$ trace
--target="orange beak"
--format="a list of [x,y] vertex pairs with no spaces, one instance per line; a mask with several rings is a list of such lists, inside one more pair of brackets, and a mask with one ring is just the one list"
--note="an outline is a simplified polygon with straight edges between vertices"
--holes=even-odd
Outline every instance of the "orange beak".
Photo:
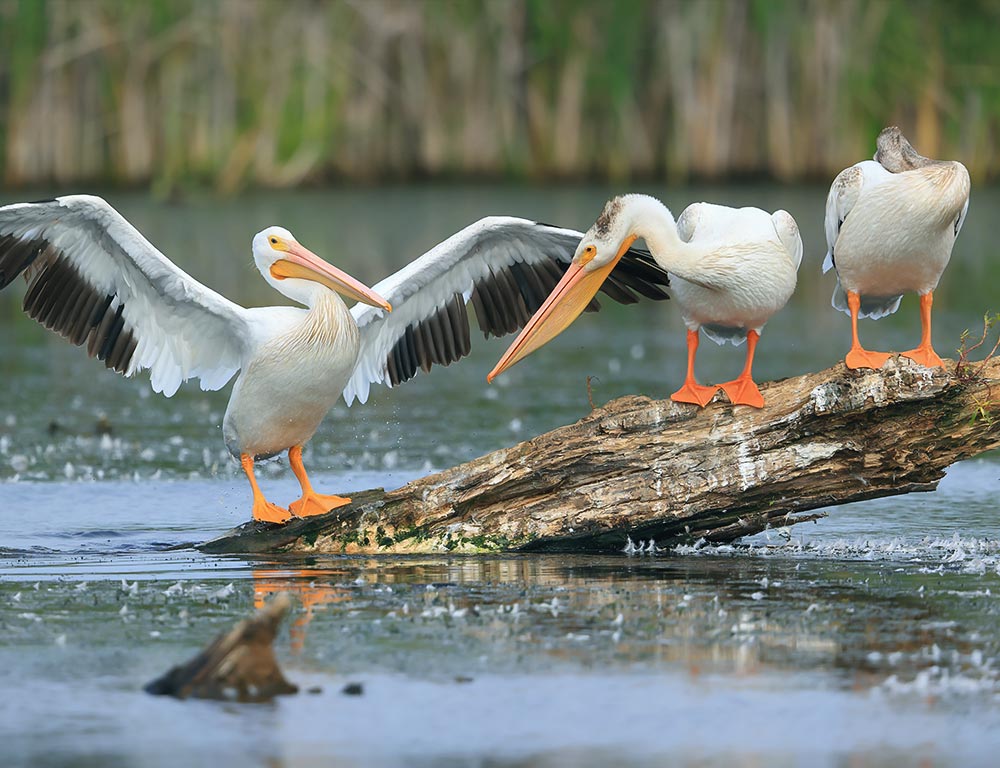
[[274,262],[269,269],[272,277],[279,280],[294,278],[309,280],[325,286],[350,299],[391,311],[391,305],[374,291],[341,270],[330,264],[297,242],[292,241],[285,244],[286,256]]
[[637,238],[632,235],[623,241],[616,256],[607,264],[590,271],[585,270],[586,262],[573,262],[563,277],[487,377],[488,382],[560,334],[581,314],[622,257]]

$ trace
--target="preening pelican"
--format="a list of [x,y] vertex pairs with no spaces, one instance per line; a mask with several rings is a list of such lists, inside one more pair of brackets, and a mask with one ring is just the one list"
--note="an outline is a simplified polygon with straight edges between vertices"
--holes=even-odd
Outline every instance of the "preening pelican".
[[872,161],[862,161],[842,171],[833,181],[826,204],[825,227],[828,250],[822,271],[836,270],[838,281],[833,297],[833,306],[852,317],[852,346],[845,361],[849,368],[880,368],[890,355],[863,349],[858,339],[857,322],[859,317],[881,318],[898,310],[903,293],[916,292],[920,297],[922,334],[919,346],[902,354],[927,367],[944,365],[931,345],[931,310],[934,292],[946,266],[968,210],[970,187],[969,171],[958,161],[934,161],[918,154],[897,127],[887,127],[877,137],[877,151]]
[[721,385],[732,403],[763,407],[764,401],[752,377],[752,364],[757,341],[767,320],[784,306],[794,290],[803,248],[797,225],[790,214],[780,210],[771,215],[757,208],[731,208],[699,202],[688,206],[677,221],[660,201],[645,195],[628,195],[612,199],[578,245],[570,270],[489,375],[490,380],[550,340],[571,324],[617,263],[638,238],[644,239],[654,260],[670,274],[673,297],[679,302],[687,329],[688,366],[684,385],[672,396],[672,400],[706,406],[719,387],[697,385],[693,367],[701,329],[716,343],[748,341],[745,369],[736,380]]
[[[581,233],[515,218],[486,218],[457,233],[397,273],[370,289],[306,249],[286,229],[271,226],[254,236],[252,248],[256,266],[273,289],[309,309],[289,307],[243,308],[199,283],[167,259],[102,198],[81,195],[0,207],[0,290],[22,273],[28,282],[23,308],[30,316],[104,362],[107,367],[129,376],[149,368],[152,387],[169,397],[189,378],[199,378],[203,390],[221,389],[239,371],[222,426],[229,452],[239,459],[252,487],[254,519],[280,523],[291,517],[324,513],[350,500],[315,492],[302,464],[301,451],[339,396],[366,401],[372,382],[395,385],[436,364],[447,365],[470,353],[470,328],[466,303],[471,300],[485,336],[517,332],[565,272]],[[610,297],[625,304],[635,302],[638,294],[654,299],[666,299],[667,276],[646,253],[630,252],[603,288]],[[268,502],[254,478],[254,461],[286,451],[303,495],[286,509]],[[349,311],[340,295],[360,302]]]

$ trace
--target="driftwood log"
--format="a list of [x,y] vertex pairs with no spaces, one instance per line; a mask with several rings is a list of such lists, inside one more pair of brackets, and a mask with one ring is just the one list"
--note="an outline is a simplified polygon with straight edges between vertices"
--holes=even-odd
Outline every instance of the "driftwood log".
[[291,607],[291,598],[286,592],[278,595],[252,617],[239,622],[229,631],[221,634],[202,651],[186,663],[172,668],[165,675],[145,685],[146,692],[155,695],[167,695],[182,699],[190,697],[248,702],[268,702],[276,696],[296,693],[298,688],[286,680],[277,663],[273,647],[273,643],[281,622]]
[[352,494],[354,503],[322,516],[293,521],[283,527],[251,522],[199,548],[211,553],[391,553],[622,550],[628,539],[666,544],[703,539],[720,542],[827,515],[820,508],[879,497],[934,489],[950,464],[1000,446],[1000,361],[994,360],[954,373],[956,365],[930,371],[904,358],[893,358],[880,370],[849,371],[842,363],[828,370],[762,385],[767,405],[761,410],[729,404],[721,394],[705,409],[637,396],[618,398],[572,424],[387,492],[377,489]]

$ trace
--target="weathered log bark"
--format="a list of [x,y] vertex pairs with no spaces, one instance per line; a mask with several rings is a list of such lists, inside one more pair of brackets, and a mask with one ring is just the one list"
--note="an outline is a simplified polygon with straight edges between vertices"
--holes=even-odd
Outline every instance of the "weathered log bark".
[[239,622],[230,630],[220,635],[202,651],[186,663],[172,668],[164,675],[144,686],[147,692],[156,695],[168,695],[183,699],[190,697],[248,702],[264,702],[272,700],[276,696],[296,693],[299,689],[284,678],[274,654],[273,643],[281,622],[291,606],[291,598],[286,592],[278,595],[252,617]]
[[327,515],[294,521],[284,526],[249,523],[199,548],[214,553],[342,552],[359,553],[476,552],[522,550],[621,550],[629,537],[664,544],[695,540],[725,541],[827,515],[810,510],[866,499],[934,489],[951,463],[1000,446],[1000,361],[990,361],[974,376],[955,377],[952,362],[946,370],[928,370],[902,358],[892,358],[880,371],[849,371],[844,365],[762,386],[767,406],[761,410],[729,405],[721,394],[705,409],[635,396],[621,398],[591,412],[578,422],[387,492],[379,489],[352,494],[353,503]]

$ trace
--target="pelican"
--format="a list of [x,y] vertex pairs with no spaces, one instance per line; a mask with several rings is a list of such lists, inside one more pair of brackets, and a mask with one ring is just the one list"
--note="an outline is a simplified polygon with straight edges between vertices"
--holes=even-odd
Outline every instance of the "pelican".
[[678,221],[658,199],[636,193],[609,200],[600,216],[578,245],[572,264],[563,279],[488,376],[489,381],[568,327],[635,241],[644,239],[655,262],[670,274],[673,297],[678,301],[687,330],[688,369],[684,384],[670,399],[705,407],[719,388],[699,385],[693,373],[700,330],[719,345],[729,341],[736,345],[748,340],[745,367],[739,378],[721,385],[732,403],[763,407],[763,398],[751,374],[756,344],[767,320],[783,307],[794,291],[803,245],[794,218],[782,209],[772,214],[756,208],[732,208],[701,202],[686,207]]
[[[498,336],[520,330],[568,266],[581,233],[511,217],[487,217],[457,233],[371,289],[325,261],[299,243],[287,229],[269,226],[252,239],[254,262],[269,286],[304,307],[243,308],[199,283],[167,259],[104,199],[78,194],[48,201],[0,206],[0,290],[22,273],[28,284],[23,304],[28,315],[105,363],[106,367],[130,376],[149,368],[152,389],[169,397],[188,379],[197,378],[205,391],[223,388],[238,372],[222,426],[227,449],[239,460],[252,488],[254,519],[274,523],[327,512],[351,500],[314,491],[302,462],[302,450],[338,397],[366,402],[372,383],[398,384],[435,365],[448,365],[470,353],[470,327],[466,303],[472,301],[483,334]],[[667,276],[646,253],[630,252],[613,273],[604,293],[621,303],[666,298]],[[254,462],[286,451],[303,495],[286,509],[267,500],[254,477]],[[349,310],[341,296],[359,302]]]
[[944,365],[931,344],[931,312],[934,291],[947,265],[968,210],[970,187],[969,171],[959,162],[930,160],[918,154],[897,127],[887,127],[877,137],[877,151],[872,161],[862,161],[842,171],[833,182],[826,202],[825,227],[828,250],[822,271],[835,269],[838,279],[832,302],[834,307],[850,315],[852,323],[852,345],[845,361],[848,368],[880,368],[890,355],[864,349],[859,342],[857,326],[858,317],[878,319],[896,311],[905,292],[919,293],[922,330],[920,345],[902,355],[928,367]]

